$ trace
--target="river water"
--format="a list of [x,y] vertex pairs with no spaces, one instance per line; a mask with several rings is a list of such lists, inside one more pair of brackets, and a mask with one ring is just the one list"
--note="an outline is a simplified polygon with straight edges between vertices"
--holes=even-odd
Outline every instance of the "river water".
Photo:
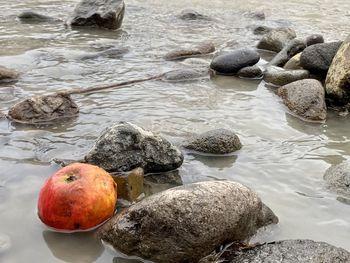
[[[253,240],[260,241],[301,238],[323,241],[350,250],[350,206],[336,200],[336,195],[326,190],[322,177],[328,167],[350,157],[349,119],[330,112],[326,124],[306,123],[290,115],[272,89],[257,81],[240,80],[233,77],[216,77],[187,82],[169,82],[153,81],[119,89],[88,95],[74,97],[81,109],[80,117],[59,124],[43,126],[16,125],[5,120],[0,120],[0,261],[5,263],[28,262],[140,262],[126,257],[94,240],[93,233],[61,234],[51,232],[37,219],[36,208],[38,191],[46,178],[60,168],[51,162],[51,158],[79,159],[87,152],[101,131],[116,121],[129,121],[161,134],[177,145],[192,134],[220,127],[234,130],[240,137],[244,147],[232,156],[220,157],[201,156],[184,151],[185,161],[180,170],[181,180],[185,183],[208,180],[236,180],[256,190],[263,200],[280,217],[280,223],[261,232]],[[350,2],[346,0],[237,1],[213,0],[144,1],[128,0],[122,31],[94,30],[77,31],[64,28],[62,21],[39,24],[21,24],[15,17],[22,11],[29,9],[64,20],[77,2],[72,0],[0,0],[0,65],[16,69],[22,73],[18,82],[0,85],[0,111],[6,112],[9,107],[19,100],[35,94],[42,94],[53,91],[132,79],[148,76],[175,69],[196,67],[210,62],[210,57],[171,62],[162,60],[162,56],[172,49],[210,40],[220,49],[226,50],[246,46],[254,46],[259,37],[251,33],[250,26],[261,24],[272,26],[292,26],[302,38],[311,33],[322,33],[327,41],[344,39],[349,31],[350,13]],[[177,14],[188,7],[211,17],[212,21],[184,21],[177,18]],[[261,21],[248,15],[252,11],[265,11],[266,21]],[[109,49],[114,49],[121,53],[105,53]]]

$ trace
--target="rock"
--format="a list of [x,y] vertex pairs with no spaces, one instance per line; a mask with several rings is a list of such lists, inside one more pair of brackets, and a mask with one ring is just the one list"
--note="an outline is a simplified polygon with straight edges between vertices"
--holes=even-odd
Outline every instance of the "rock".
[[156,172],[162,172],[172,170],[178,168],[183,163],[183,155],[179,150],[163,137],[154,134],[128,122],[120,122],[104,130],[95,143],[90,151],[85,157],[85,162],[96,165],[110,172],[123,171],[129,171],[137,167],[142,167],[145,171],[145,173]]
[[225,129],[215,129],[195,136],[184,143],[184,147],[188,149],[200,152],[215,154],[228,154],[240,149],[241,149],[242,145],[240,141],[238,136],[233,132],[229,130]]
[[237,74],[239,77],[246,78],[258,78],[262,77],[263,73],[260,67],[256,65],[248,67],[245,67],[239,70]]
[[164,173],[159,173],[149,174],[145,176],[144,181],[144,188],[145,194],[147,197],[160,192],[174,187],[183,185],[182,179],[180,175],[178,170],[175,170]]
[[31,22],[35,23],[53,21],[59,21],[59,20],[49,16],[44,15],[31,11],[25,11],[18,15],[19,20],[22,22],[31,23]]
[[300,60],[301,66],[306,69],[315,74],[326,75],[328,70],[335,55],[341,44],[341,42],[333,42],[329,43],[324,43],[316,44],[309,46],[302,52]]
[[347,104],[350,100],[350,36],[348,36],[337,52],[332,62],[327,75],[326,80],[326,89],[327,95],[333,98],[337,102],[341,104]]
[[350,262],[350,253],[343,249],[328,244],[323,242],[317,242],[310,240],[287,240],[283,241],[278,241],[261,245],[258,245],[250,249],[245,249],[235,254],[230,262],[253,263],[319,263],[346,263]]
[[254,26],[253,29],[253,34],[258,35],[263,35],[268,33],[272,31],[273,30],[272,28],[267,26],[260,25],[258,26]]
[[184,10],[180,13],[179,18],[183,20],[211,20],[210,17],[207,16],[199,13],[199,12],[196,11],[191,9],[188,9]]
[[282,97],[284,104],[294,113],[298,116],[305,120],[314,121],[318,121],[323,122],[326,118],[327,114],[327,110],[325,100],[325,93],[324,89],[322,85],[318,80],[312,79],[306,79],[302,80],[299,80],[279,88],[278,91],[278,95]]
[[294,39],[290,41],[284,46],[284,47],[269,63],[269,65],[279,66],[282,67],[295,55],[303,51],[306,47],[306,46],[305,42],[299,39]]
[[273,214],[264,220],[262,210],[263,205],[257,194],[239,183],[224,181],[209,181],[176,187],[146,198],[115,216],[98,230],[99,236],[120,251],[129,255],[136,255],[160,263],[166,263],[195,262],[215,249],[225,242],[242,241],[252,236],[261,227],[278,221],[277,217]]
[[123,0],[82,0],[76,7],[73,13],[69,19],[68,18],[67,24],[71,26],[95,26],[103,28],[112,29],[117,29],[121,27],[125,11],[125,5]]
[[246,12],[243,14],[247,17],[252,18],[258,20],[265,20],[266,17],[264,12],[262,11],[248,11],[250,12]]
[[182,69],[170,71],[164,74],[166,75],[163,76],[163,80],[173,82],[187,81],[199,79],[209,76],[209,69],[207,68],[199,68],[197,69]]
[[33,124],[40,123],[44,123],[52,121],[58,119],[66,118],[70,118],[78,115],[79,111],[78,105],[72,100],[70,96],[63,93],[58,93],[50,95],[38,96],[32,97],[19,102],[10,108],[8,115],[11,120],[21,123]]
[[298,80],[309,78],[309,72],[306,70],[285,70],[279,67],[271,66],[269,67],[268,67],[264,73],[264,78],[265,82],[270,83],[277,86],[282,86]]
[[316,44],[323,43],[324,43],[324,39],[322,35],[318,34],[314,34],[309,36],[306,38],[306,45],[309,46]]
[[121,198],[126,200],[132,202],[136,201],[144,192],[144,173],[142,168],[136,168],[129,172],[125,172],[113,173],[112,176],[117,185],[117,192],[118,198]]
[[295,38],[296,38],[296,34],[294,30],[290,28],[277,28],[268,33],[262,37],[262,38],[257,45],[258,50],[259,49],[263,49],[272,51],[277,52],[281,51],[286,44],[291,40]]
[[218,73],[218,74],[231,75],[235,74],[241,69],[245,67],[255,65],[260,59],[259,53],[254,50],[250,49],[238,49],[231,52],[216,56],[212,61],[209,67]]
[[209,54],[215,51],[215,47],[213,43],[211,42],[204,42],[192,48],[186,49],[180,49],[172,51],[166,54],[164,58],[167,60],[173,60],[185,58],[195,56],[197,56]]
[[14,80],[18,78],[19,74],[18,72],[12,69],[9,69],[5,67],[1,66],[0,67],[0,82],[5,82]]
[[301,65],[300,66],[300,61],[301,53],[299,53],[294,56],[285,64],[283,68],[286,69],[303,69]]
[[350,163],[349,161],[345,161],[337,165],[331,167],[325,172],[324,179],[326,182],[326,186],[331,190],[335,192],[340,195],[342,195],[346,197],[350,197]]

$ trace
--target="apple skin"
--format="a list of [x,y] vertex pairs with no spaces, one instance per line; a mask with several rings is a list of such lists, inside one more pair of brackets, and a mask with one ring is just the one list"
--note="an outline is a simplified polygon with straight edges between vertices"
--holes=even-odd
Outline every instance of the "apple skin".
[[59,170],[45,182],[39,194],[38,207],[38,215],[42,222],[48,226],[58,230],[73,231],[84,231],[96,227],[108,219],[114,214],[117,198],[117,191],[116,185],[111,175],[101,168],[93,165],[78,163],[74,163]]

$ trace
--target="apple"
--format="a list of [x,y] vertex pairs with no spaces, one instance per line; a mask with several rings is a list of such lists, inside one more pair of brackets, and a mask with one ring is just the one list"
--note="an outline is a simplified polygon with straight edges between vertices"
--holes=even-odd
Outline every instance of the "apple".
[[74,163],[59,170],[45,182],[40,192],[38,202],[38,215],[42,222],[48,226],[57,230],[74,231],[81,231],[91,229],[101,224],[112,216],[115,210],[117,198],[117,190],[116,185],[111,175],[101,168],[93,165],[81,163]]

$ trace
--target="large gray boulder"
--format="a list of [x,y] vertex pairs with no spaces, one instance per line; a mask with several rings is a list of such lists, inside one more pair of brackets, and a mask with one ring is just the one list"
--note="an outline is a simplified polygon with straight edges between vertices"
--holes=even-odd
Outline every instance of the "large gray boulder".
[[188,149],[196,151],[205,153],[218,154],[228,154],[240,149],[241,149],[242,145],[240,141],[238,136],[232,131],[225,129],[216,129],[192,137],[184,143],[184,147]]
[[291,83],[295,81],[304,79],[309,78],[310,73],[306,70],[301,69],[297,70],[285,70],[279,67],[273,66],[269,66],[266,70],[264,74],[264,78],[265,82],[278,86],[282,86]]
[[347,104],[350,100],[350,36],[348,36],[339,49],[336,54],[332,62],[327,74],[326,83],[326,89],[327,95],[331,96],[335,101],[341,104]]
[[328,70],[335,55],[341,44],[341,42],[333,42],[329,43],[324,43],[316,44],[309,46],[302,52],[300,60],[301,66],[306,69],[315,74],[326,75]]
[[296,38],[296,34],[294,30],[290,28],[278,28],[273,30],[272,30],[268,33],[264,35],[257,45],[258,50],[259,49],[263,49],[272,51],[276,52],[280,52],[287,43],[291,40],[295,38]]
[[318,80],[312,79],[305,79],[303,80],[296,81],[281,87],[277,91],[279,96],[281,96],[285,105],[295,114],[301,118],[305,120],[311,121],[322,122],[326,119],[327,114],[327,110],[325,100],[325,93],[324,89],[322,85]]
[[282,67],[295,55],[303,51],[306,47],[305,41],[298,39],[294,39],[290,41],[289,41],[283,48],[269,63],[269,65],[272,65]]
[[263,204],[257,194],[241,184],[227,181],[206,181],[172,188],[146,198],[115,216],[98,230],[99,236],[120,251],[129,255],[136,255],[160,263],[173,263],[196,262],[224,243],[234,241],[243,241],[254,235],[259,228],[269,224],[278,222],[277,218],[270,209]]
[[342,248],[339,248],[323,242],[317,242],[310,240],[286,240],[284,241],[279,241],[256,246],[251,249],[245,250],[238,252],[231,262],[234,263],[297,263],[350,263],[350,253]]
[[137,167],[142,167],[147,172],[162,172],[172,170],[178,168],[183,163],[183,156],[179,149],[178,149],[163,137],[156,135],[137,126],[131,123],[125,122],[120,122],[104,130],[95,143],[90,151],[85,157],[85,162],[92,164],[97,165],[110,172],[123,171],[129,171]]
[[260,56],[258,52],[252,49],[244,48],[243,49],[239,49],[219,55],[214,57],[210,65],[210,68],[215,71],[219,74],[228,75],[232,75],[237,73],[241,69],[248,66],[252,66],[256,64],[260,60]]
[[333,191],[340,195],[350,198],[350,163],[349,161],[345,161],[337,165],[333,166],[332,166],[325,172],[324,179],[328,188]]
[[75,8],[70,18],[68,19],[67,24],[71,26],[95,26],[110,29],[117,29],[121,27],[125,11],[125,5],[123,0],[82,0]]

